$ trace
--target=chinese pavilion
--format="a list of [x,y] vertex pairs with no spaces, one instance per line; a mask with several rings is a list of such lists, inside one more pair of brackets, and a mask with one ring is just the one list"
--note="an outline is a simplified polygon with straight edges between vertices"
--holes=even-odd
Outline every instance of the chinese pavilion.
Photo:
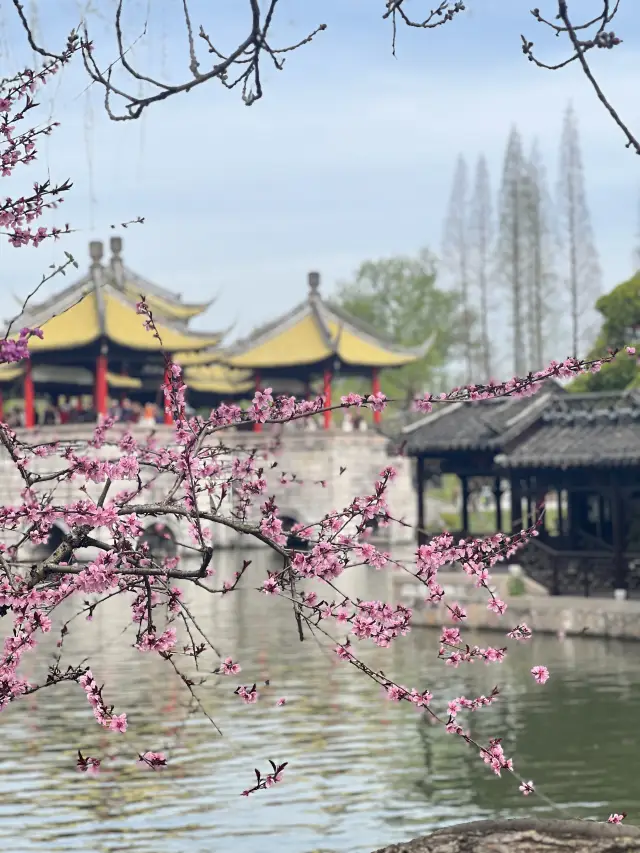
[[[545,585],[552,594],[592,595],[613,590],[638,595],[640,588],[640,390],[571,394],[550,381],[532,398],[517,399],[512,397],[484,401],[447,404],[404,428],[401,439],[406,453],[416,459],[419,541],[426,541],[424,487],[430,473],[454,473],[460,478],[462,489],[462,529],[455,535],[470,535],[469,499],[477,483],[491,484],[495,495],[495,530],[519,531],[538,521],[540,534],[514,557],[532,577]],[[512,520],[503,525],[500,496],[508,486]]]
[[[187,326],[189,320],[203,312],[210,303],[191,305],[182,302],[179,297],[142,279],[124,266],[121,255],[122,240],[115,236],[111,241],[112,256],[108,265],[103,265],[103,243],[96,241],[90,243],[91,266],[88,274],[72,285],[45,302],[29,305],[12,324],[11,334],[24,326],[42,328],[44,339],[33,337],[30,342],[31,360],[18,365],[4,365],[0,371],[0,383],[6,384],[22,377],[24,397],[25,426],[32,427],[35,422],[34,405],[36,383],[42,382],[44,389],[80,393],[87,389],[92,392],[95,412],[99,416],[107,413],[109,389],[156,389],[162,382],[164,367],[163,353],[191,353],[216,346],[223,335],[192,332]],[[144,319],[137,311],[136,304],[143,296],[150,307],[160,340],[144,328]]]
[[[308,276],[308,294],[306,299],[288,313],[257,330],[248,337],[226,348],[216,356],[231,368],[251,372],[255,388],[289,385],[308,389],[312,380],[322,378],[325,406],[331,406],[332,381],[339,376],[370,376],[374,395],[380,390],[379,374],[382,369],[397,368],[413,362],[424,356],[429,348],[431,341],[419,348],[404,348],[382,339],[376,331],[323,299],[320,293],[320,274],[312,271]],[[206,363],[208,353],[184,354],[180,363],[191,365]],[[331,412],[324,412],[324,429],[331,427]],[[380,423],[380,412],[374,412],[374,423]]]

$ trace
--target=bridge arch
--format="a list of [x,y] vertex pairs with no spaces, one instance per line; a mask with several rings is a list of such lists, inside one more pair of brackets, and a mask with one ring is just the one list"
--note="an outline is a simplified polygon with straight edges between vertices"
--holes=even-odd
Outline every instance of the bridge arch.
[[282,522],[282,529],[284,534],[287,535],[287,547],[300,549],[306,546],[307,540],[297,534],[293,529],[299,525],[305,525],[309,523],[306,518],[303,518],[299,511],[288,507],[278,508],[278,517]]
[[138,540],[138,546],[146,544],[154,557],[165,558],[171,558],[177,556],[178,546],[176,536],[171,526],[163,522],[158,521],[146,527]]
[[38,550],[41,550],[48,557],[61,545],[68,532],[67,526],[62,523],[56,523],[51,528],[47,541],[39,546]]

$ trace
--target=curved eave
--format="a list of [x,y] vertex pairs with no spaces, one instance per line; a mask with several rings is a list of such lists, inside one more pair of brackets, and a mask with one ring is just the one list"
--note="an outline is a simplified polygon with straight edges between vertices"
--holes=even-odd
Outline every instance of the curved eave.
[[204,313],[213,304],[213,300],[204,303],[196,304],[189,304],[176,300],[175,301],[150,293],[141,293],[142,288],[127,282],[124,287],[125,295],[134,300],[139,301],[141,294],[145,296],[146,301],[150,308],[154,313],[170,319],[181,320],[183,321],[192,319]]
[[0,385],[5,385],[10,384],[21,378],[23,376],[25,369],[25,365],[22,363],[0,364]]
[[191,367],[197,367],[210,366],[220,362],[220,354],[219,350],[210,351],[209,349],[202,351],[189,351],[185,352],[181,351],[173,353],[173,358],[175,362],[184,368]]
[[[20,319],[23,325],[31,325],[31,320],[38,317],[49,315],[59,307],[61,303],[73,304],[88,295],[93,289],[91,274],[87,273],[76,281],[39,303],[29,300],[25,307]],[[13,295],[18,304],[22,304],[23,300]]]
[[118,389],[141,389],[143,384],[140,378],[111,373],[112,372],[107,372],[107,384],[109,388]]
[[108,340],[126,349],[148,352],[185,352],[209,348],[219,343],[221,335],[199,335],[179,329],[162,320],[154,321],[160,340],[144,328],[144,318],[138,314],[134,306],[105,289],[104,295],[105,317],[105,335]]
[[318,307],[322,320],[333,340],[336,354],[344,364],[356,368],[360,367],[374,369],[397,368],[416,362],[427,354],[436,339],[433,333],[421,346],[409,348],[396,345],[384,340],[367,326],[349,317],[344,313],[322,302]]
[[187,388],[196,392],[216,396],[236,396],[254,393],[255,387],[253,382],[246,382],[238,385],[221,382],[209,382],[202,380],[194,380],[187,377],[186,382]]
[[286,316],[264,328],[250,338],[239,342],[225,349],[221,354],[221,359],[230,366],[238,369],[261,370],[291,368],[322,363],[333,356],[334,352],[308,303],[305,303]]
[[234,370],[220,364],[215,366],[189,368],[185,370],[185,381],[189,389],[201,393],[207,393],[220,396],[235,396],[253,392],[256,388],[251,372]]
[[[58,314],[46,319],[41,319],[34,315],[33,319],[34,325],[40,328],[44,334],[42,339],[35,336],[29,340],[29,350],[34,353],[42,353],[78,349],[91,345],[101,338],[101,326],[97,302],[95,293],[87,293],[67,307],[62,306]],[[24,319],[20,318],[19,324],[24,325]]]

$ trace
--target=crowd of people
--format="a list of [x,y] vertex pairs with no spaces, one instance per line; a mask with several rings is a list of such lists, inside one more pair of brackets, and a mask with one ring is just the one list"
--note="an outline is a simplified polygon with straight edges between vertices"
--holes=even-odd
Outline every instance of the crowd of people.
[[[60,396],[56,403],[38,401],[34,412],[36,426],[51,426],[71,424],[97,423],[97,416],[92,397],[68,397]],[[158,404],[149,402],[144,404],[124,398],[120,401],[114,400],[109,401],[108,415],[118,422],[151,427],[163,423],[164,411]],[[334,424],[346,432],[367,430],[367,421],[360,415],[345,411],[342,421]],[[309,431],[315,431],[322,428],[321,415],[313,417],[297,418],[284,426],[291,428]],[[5,415],[6,423],[13,428],[25,427],[24,407],[18,406],[9,408]],[[187,405],[187,416],[195,415],[195,410]],[[245,428],[250,429],[253,424],[247,423]]]
[[[34,413],[36,426],[48,426],[87,423],[97,423],[97,414],[91,397],[60,397],[55,404],[50,402],[36,404]],[[161,407],[154,403],[142,404],[125,398],[119,401],[109,400],[108,415],[119,422],[152,426],[163,423],[164,413]],[[6,414],[6,423],[14,429],[25,425],[24,407],[11,407]]]

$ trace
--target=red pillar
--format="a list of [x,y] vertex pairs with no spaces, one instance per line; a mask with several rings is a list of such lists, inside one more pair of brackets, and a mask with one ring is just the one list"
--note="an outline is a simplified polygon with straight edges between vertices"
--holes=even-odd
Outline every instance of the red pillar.
[[327,430],[331,428],[332,413],[330,409],[331,405],[331,380],[332,378],[331,371],[327,369],[324,373],[324,387],[323,391],[324,395],[324,404],[327,409],[324,413],[324,429]]
[[35,396],[31,362],[27,359],[23,382],[24,404],[24,424],[26,428],[30,429],[35,426],[35,410],[34,406],[35,400]]
[[[377,368],[373,368],[372,373],[372,394],[374,395],[380,393],[380,385],[379,372]],[[379,411],[373,411],[373,419],[375,424],[380,425],[382,413]]]
[[[257,393],[260,389],[260,384],[261,380],[260,375],[257,371],[255,374],[255,390]],[[263,428],[263,424],[254,421],[253,428],[253,432],[261,432]]]
[[[170,397],[165,393],[164,396],[164,415],[163,422],[165,426],[172,426],[174,422],[170,408]],[[164,382],[165,386],[170,386],[171,380],[170,368],[166,366],[164,376]]]
[[107,413],[108,397],[107,370],[107,356],[104,352],[97,356],[96,365],[94,400],[94,408],[98,417],[105,417]]

